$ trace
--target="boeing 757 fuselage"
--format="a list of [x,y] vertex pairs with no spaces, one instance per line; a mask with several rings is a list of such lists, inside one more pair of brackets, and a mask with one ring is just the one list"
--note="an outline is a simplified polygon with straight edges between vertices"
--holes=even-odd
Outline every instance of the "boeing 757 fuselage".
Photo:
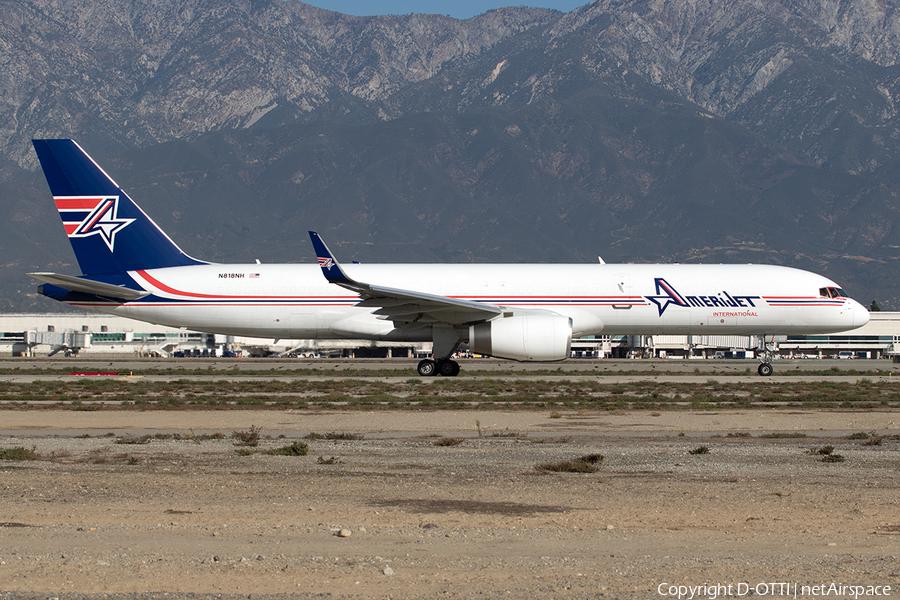
[[[433,342],[433,359],[422,360],[417,370],[423,375],[457,375],[460,367],[451,357],[463,342],[475,353],[519,361],[557,361],[569,357],[572,337],[625,334],[789,335],[834,333],[860,327],[868,321],[868,312],[831,280],[808,271],[772,265],[489,264],[340,264],[316,232],[309,233],[320,264],[212,264],[187,256],[73,140],[34,140],[34,145],[83,275],[30,273],[43,283],[40,293],[75,306],[148,322],[206,332],[278,339],[350,339]],[[773,367],[764,358],[759,374],[770,375]]]

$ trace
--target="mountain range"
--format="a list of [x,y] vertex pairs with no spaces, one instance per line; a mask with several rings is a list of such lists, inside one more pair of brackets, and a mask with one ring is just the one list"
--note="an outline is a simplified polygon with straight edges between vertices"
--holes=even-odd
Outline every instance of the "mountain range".
[[797,266],[831,276],[858,300],[900,310],[900,128],[900,19],[897,0],[597,0],[569,13],[523,7],[494,10],[465,21],[434,15],[351,17],[293,0],[0,0],[0,100],[0,252],[0,310],[55,310],[57,305],[35,295],[28,270],[79,273],[29,142],[34,137],[74,137],[188,254],[211,261],[301,262],[315,259],[305,231],[318,229],[341,260],[412,262],[605,262],[761,262]]

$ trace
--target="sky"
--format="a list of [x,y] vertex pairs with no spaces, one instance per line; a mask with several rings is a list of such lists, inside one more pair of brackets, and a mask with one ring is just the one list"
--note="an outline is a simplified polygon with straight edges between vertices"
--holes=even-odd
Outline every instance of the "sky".
[[307,4],[350,15],[363,16],[394,14],[402,15],[412,13],[441,14],[460,19],[466,19],[483,13],[491,9],[509,6],[525,6],[554,9],[567,12],[589,3],[591,0],[507,0],[506,2],[493,0],[348,0],[301,0]]

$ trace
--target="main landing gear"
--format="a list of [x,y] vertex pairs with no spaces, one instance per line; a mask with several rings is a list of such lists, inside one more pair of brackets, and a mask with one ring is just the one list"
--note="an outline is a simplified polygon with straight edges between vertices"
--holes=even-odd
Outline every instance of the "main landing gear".
[[440,360],[424,359],[417,365],[417,371],[420,376],[431,376],[438,375],[450,377],[454,377],[458,375],[460,371],[460,367],[458,363],[452,360]]
[[758,374],[761,376],[771,376],[774,370],[773,367],[770,363],[766,362],[762,362],[758,367]]

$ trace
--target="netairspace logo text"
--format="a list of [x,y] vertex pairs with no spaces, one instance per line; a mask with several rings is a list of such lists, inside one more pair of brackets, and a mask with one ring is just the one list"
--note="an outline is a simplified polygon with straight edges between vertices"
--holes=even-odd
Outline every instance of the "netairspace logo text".
[[854,585],[839,583],[825,583],[817,585],[805,585],[792,582],[773,582],[752,584],[743,582],[734,584],[706,584],[694,586],[663,582],[658,585],[657,592],[660,596],[682,600],[706,599],[713,600],[723,597],[738,597],[751,595],[798,598],[815,597],[833,597],[858,599],[863,598],[883,598],[891,595],[891,587],[887,585]]

